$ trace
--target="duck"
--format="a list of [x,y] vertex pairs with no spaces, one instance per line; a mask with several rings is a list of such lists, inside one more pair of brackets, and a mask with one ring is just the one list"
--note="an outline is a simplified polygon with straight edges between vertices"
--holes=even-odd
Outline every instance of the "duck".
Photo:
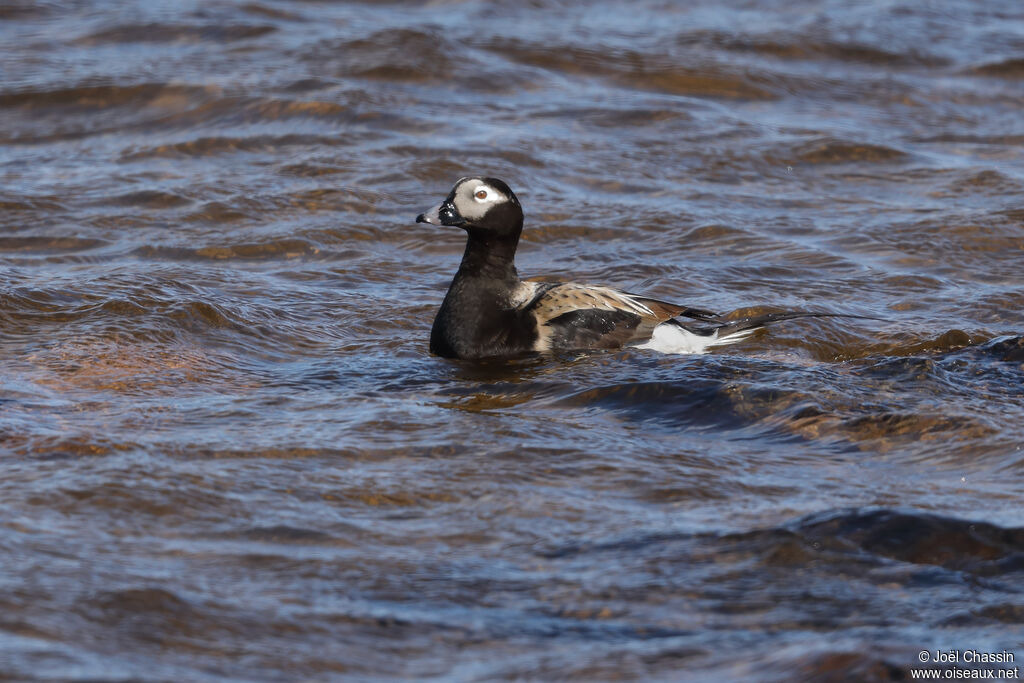
[[683,354],[702,353],[713,347],[738,343],[771,322],[795,318],[831,316],[840,314],[796,312],[770,313],[729,321],[713,312],[602,286],[554,281],[543,278],[521,279],[515,265],[515,256],[525,219],[520,201],[506,182],[495,177],[461,177],[441,203],[416,217],[417,223],[460,228],[468,234],[463,258],[432,324],[428,351],[443,358],[477,360],[566,351],[612,350],[627,347]]

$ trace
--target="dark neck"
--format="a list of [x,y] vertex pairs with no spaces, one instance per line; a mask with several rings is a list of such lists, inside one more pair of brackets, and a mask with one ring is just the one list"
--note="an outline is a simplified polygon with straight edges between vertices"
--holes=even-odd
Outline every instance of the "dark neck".
[[519,235],[498,237],[469,232],[466,249],[456,277],[480,278],[511,283],[518,282],[518,275],[514,265],[514,258]]
[[504,236],[470,228],[465,252],[458,271],[450,286],[432,327],[430,346],[431,352],[445,357],[476,358],[522,352],[530,347],[519,315],[514,309],[511,298],[520,282],[514,264],[514,257],[519,236],[519,229]]

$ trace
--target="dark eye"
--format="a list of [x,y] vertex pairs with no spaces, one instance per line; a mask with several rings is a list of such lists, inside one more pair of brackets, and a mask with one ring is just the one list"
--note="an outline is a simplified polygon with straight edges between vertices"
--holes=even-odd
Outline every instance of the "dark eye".
[[475,197],[480,200],[482,200],[486,199],[488,195],[486,191],[484,190],[479,190],[475,193]]

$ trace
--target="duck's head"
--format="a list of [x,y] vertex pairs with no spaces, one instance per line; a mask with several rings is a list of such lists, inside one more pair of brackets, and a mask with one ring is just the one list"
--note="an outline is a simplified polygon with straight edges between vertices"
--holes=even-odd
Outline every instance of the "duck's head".
[[443,202],[430,210],[417,216],[417,221],[437,225],[461,227],[471,234],[502,238],[517,238],[522,229],[523,213],[518,199],[506,183],[500,179],[485,177],[467,177],[459,179]]

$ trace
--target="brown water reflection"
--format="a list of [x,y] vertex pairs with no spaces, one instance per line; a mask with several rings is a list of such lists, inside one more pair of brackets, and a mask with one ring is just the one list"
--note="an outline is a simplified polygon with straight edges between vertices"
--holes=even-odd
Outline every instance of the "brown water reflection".
[[[1024,13],[1014,0],[935,3],[529,3],[69,2],[0,5],[0,680],[906,680],[920,650],[1013,651],[1021,662],[1024,432],[1024,214],[1021,209]],[[793,321],[703,357],[663,356],[637,350],[477,363],[439,361],[426,353],[429,324],[462,251],[462,236],[413,223],[414,215],[470,172],[505,177],[527,208],[520,271],[618,286],[723,312],[807,309],[877,317]]]

